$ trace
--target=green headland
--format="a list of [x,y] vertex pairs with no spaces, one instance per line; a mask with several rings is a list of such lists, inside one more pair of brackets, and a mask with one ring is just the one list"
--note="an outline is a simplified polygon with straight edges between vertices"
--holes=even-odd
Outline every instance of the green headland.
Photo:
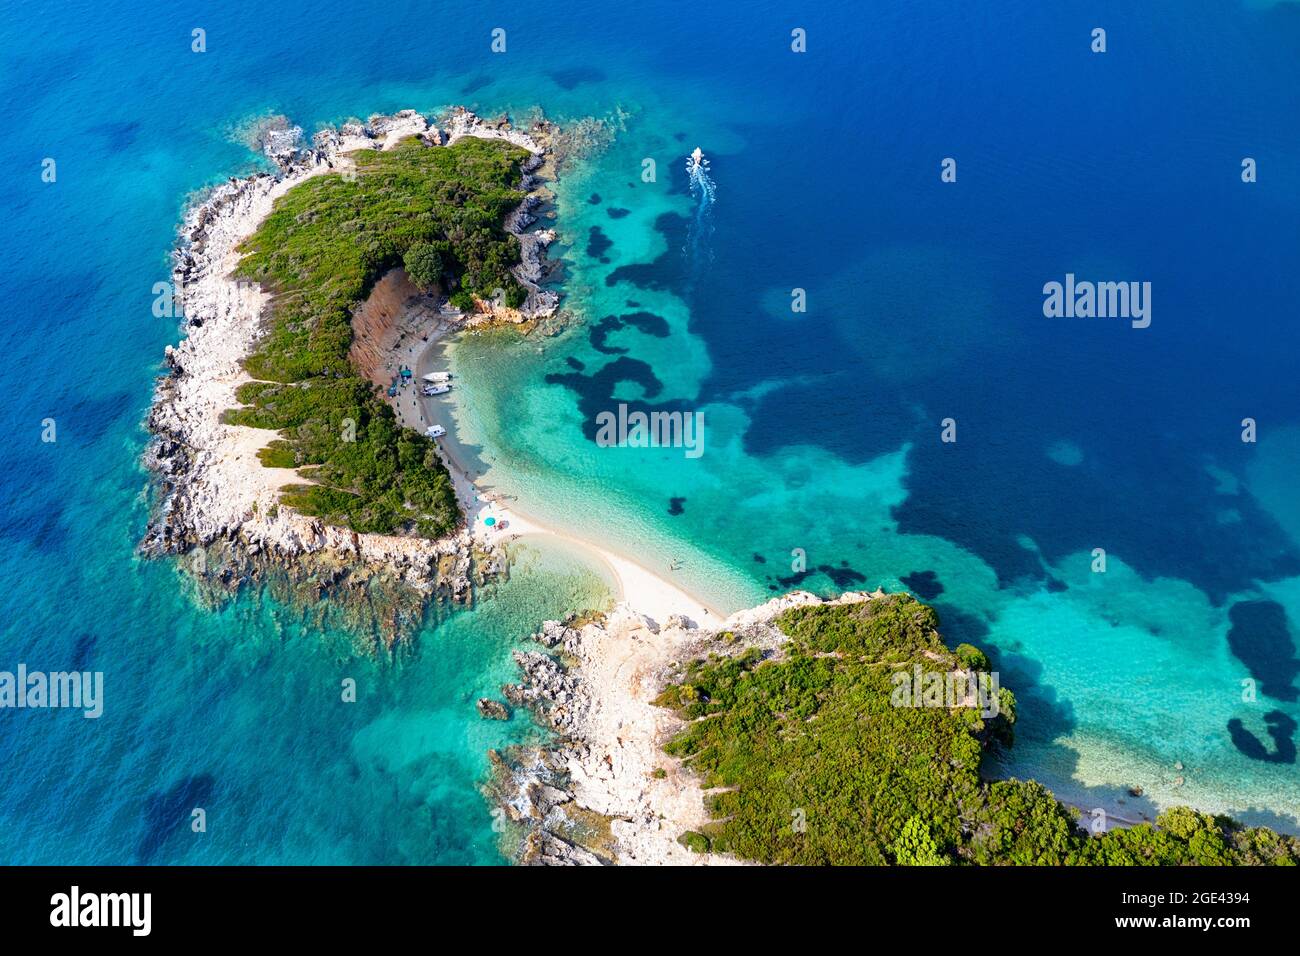
[[751,649],[738,654],[720,653],[689,662],[683,680],[668,687],[657,700],[690,722],[664,749],[701,775],[713,824],[682,836],[688,848],[729,853],[751,860],[780,864],[1293,865],[1300,863],[1300,840],[1180,806],[1163,811],[1154,822],[1093,834],[1080,826],[1078,815],[1035,781],[985,779],[983,761],[990,750],[1011,745],[1015,714],[1014,697],[1000,688],[996,717],[974,707],[897,706],[898,677],[919,666],[930,673],[987,672],[989,662],[970,644],[950,650],[940,637],[936,612],[903,593],[856,604],[793,607],[773,622],[790,639],[775,656]]
[[355,175],[327,174],[307,179],[278,199],[270,215],[243,245],[238,277],[260,282],[274,297],[266,334],[244,365],[254,380],[240,387],[237,398],[248,407],[228,411],[229,423],[278,430],[281,435],[260,453],[267,466],[297,468],[309,482],[287,488],[280,498],[288,506],[358,532],[411,533],[433,538],[451,531],[461,519],[452,483],[431,438],[399,426],[389,405],[350,363],[351,313],[385,272],[403,264],[416,284],[450,290],[452,303],[465,310],[503,289],[507,306],[521,304],[526,294],[509,270],[520,262],[519,241],[502,226],[508,213],[520,203],[521,166],[528,151],[503,141],[466,137],[450,146],[429,146],[413,138],[385,151],[354,152]]

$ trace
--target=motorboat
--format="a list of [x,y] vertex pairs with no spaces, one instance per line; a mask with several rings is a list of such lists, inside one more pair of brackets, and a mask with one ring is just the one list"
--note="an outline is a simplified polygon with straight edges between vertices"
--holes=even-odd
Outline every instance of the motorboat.
[[707,169],[709,160],[705,159],[701,148],[697,146],[693,151],[688,159],[687,166],[687,173],[693,176]]

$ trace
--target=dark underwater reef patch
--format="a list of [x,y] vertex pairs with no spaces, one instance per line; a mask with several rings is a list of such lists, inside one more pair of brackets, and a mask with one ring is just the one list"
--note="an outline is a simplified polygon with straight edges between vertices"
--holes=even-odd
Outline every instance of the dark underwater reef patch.
[[96,395],[77,394],[72,401],[62,405],[63,412],[58,421],[58,436],[60,443],[66,438],[73,438],[79,445],[99,441],[111,428],[130,411],[134,411],[135,399],[129,392],[120,392]]
[[575,67],[552,71],[548,74],[555,83],[566,91],[574,89],[579,85],[602,82],[607,76],[601,71],[592,67]]
[[70,671],[77,672],[87,670],[98,644],[98,636],[87,632],[79,635],[74,643]]
[[865,583],[867,579],[865,575],[847,566],[845,561],[839,566],[824,564],[801,571],[795,572],[788,576],[776,576],[775,580],[783,591],[803,586],[807,580],[819,574],[829,578],[837,590],[851,590]]
[[[0,512],[0,542],[24,543],[41,552],[56,552],[66,550],[70,536],[68,525],[65,519],[67,508],[62,495],[46,496],[44,501],[32,495],[13,495]],[[0,471],[6,475],[15,487],[30,487],[49,488],[58,484],[59,474],[51,457],[38,455],[19,457],[0,454]],[[60,420],[60,442],[63,438],[62,424]],[[41,446],[47,450],[55,446]]]
[[626,327],[633,327],[644,334],[665,339],[670,333],[669,325],[663,317],[647,312],[636,312],[616,316],[612,315],[604,316],[588,330],[589,340],[593,348],[605,354],[626,354],[627,348],[607,345],[606,340],[609,335]]
[[24,542],[40,552],[57,552],[65,549],[69,539],[69,530],[64,520],[65,508],[50,503],[34,501],[25,507],[19,505],[9,506],[0,518],[0,541],[13,542]]
[[666,250],[651,263],[632,263],[618,266],[607,275],[605,280],[606,286],[613,286],[620,282],[626,282],[647,290],[672,292],[683,287],[687,279],[686,262],[681,252],[687,238],[689,223],[685,218],[675,213],[663,213],[655,219],[655,229],[665,237]]
[[[575,393],[583,422],[583,434],[589,441],[596,441],[597,427],[596,418],[599,413],[615,410],[619,404],[625,404],[630,412],[640,411],[649,414],[655,412],[678,412],[689,414],[697,410],[698,405],[681,400],[659,402],[647,401],[661,393],[663,386],[647,362],[625,356],[620,356],[589,375],[579,371],[547,374],[544,379],[547,384],[562,385]],[[617,389],[621,383],[634,383],[643,389],[645,400],[621,400],[613,398]]]
[[144,814],[145,827],[137,851],[138,863],[149,864],[172,836],[191,820],[193,811],[199,808],[210,811],[209,803],[215,788],[215,779],[207,773],[184,778],[166,791],[152,793],[146,798]]
[[1236,717],[1228,722],[1228,729],[1234,746],[1245,756],[1266,763],[1295,764],[1297,759],[1297,748],[1294,738],[1298,723],[1282,711],[1273,710],[1264,716],[1265,731],[1274,744],[1271,750]]
[[91,127],[89,133],[102,137],[106,142],[110,151],[116,153],[124,151],[134,144],[141,130],[141,123],[137,121],[116,121],[102,123]]
[[585,252],[587,256],[602,262],[609,262],[606,253],[613,247],[613,243],[603,231],[600,226],[592,226],[589,230]]
[[917,595],[921,600],[929,602],[943,593],[944,587],[939,581],[935,572],[930,570],[916,571],[900,578],[901,583],[910,591]]
[[1296,660],[1296,650],[1283,606],[1271,600],[1239,601],[1229,609],[1230,629],[1228,635],[1228,644],[1234,655],[1247,667],[1262,693],[1281,701],[1294,701],[1298,698],[1294,680],[1300,669],[1300,660]]

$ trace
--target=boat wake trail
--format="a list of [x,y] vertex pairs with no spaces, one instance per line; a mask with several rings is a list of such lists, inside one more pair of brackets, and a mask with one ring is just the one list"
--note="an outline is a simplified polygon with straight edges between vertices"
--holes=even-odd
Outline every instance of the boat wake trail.
[[716,186],[709,174],[709,161],[704,157],[701,149],[697,146],[687,161],[690,190],[696,204],[695,213],[691,221],[684,250],[693,275],[710,262],[713,256],[710,240],[713,232],[712,208],[716,197]]

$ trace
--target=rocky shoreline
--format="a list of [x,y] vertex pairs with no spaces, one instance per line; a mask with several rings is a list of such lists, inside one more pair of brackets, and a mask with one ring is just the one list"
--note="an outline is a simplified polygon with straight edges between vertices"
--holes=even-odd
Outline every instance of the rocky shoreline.
[[330,172],[348,174],[352,150],[389,148],[414,135],[433,147],[449,145],[466,136],[505,140],[528,150],[519,205],[505,225],[520,239],[522,261],[514,272],[529,294],[523,306],[515,311],[487,301],[455,323],[457,327],[538,320],[555,314],[560,296],[539,286],[550,270],[544,251],[556,235],[549,228],[528,232],[549,195],[544,186],[552,124],[539,120],[528,133],[513,129],[505,118],[488,122],[459,107],[437,125],[411,110],[322,130],[304,144],[301,130],[278,118],[261,126],[255,140],[277,167],[276,174],[262,173],[220,184],[184,215],[173,260],[171,307],[182,319],[183,341],[165,349],[166,373],[158,379],[146,425],[153,436],[143,459],[157,486],[157,501],[139,549],[146,556],[187,555],[181,565],[199,580],[200,590],[215,600],[249,586],[269,585],[298,604],[312,606],[327,592],[340,599],[350,624],[390,648],[419,619],[422,608],[435,598],[467,603],[477,582],[501,569],[504,557],[495,545],[475,539],[467,527],[439,541],[400,535],[358,534],[278,504],[279,489],[303,481],[293,469],[264,467],[256,454],[276,433],[224,423],[222,413],[239,405],[235,389],[251,380],[241,363],[256,347],[272,297],[255,283],[233,279],[241,242],[254,233],[277,199],[308,178]]
[[705,629],[677,614],[660,624],[622,604],[607,615],[588,620],[547,621],[531,638],[545,650],[514,652],[522,681],[502,688],[505,698],[516,707],[526,708],[555,735],[546,745],[492,752],[493,775],[484,792],[510,823],[516,861],[523,865],[734,864],[733,858],[690,850],[677,838],[709,822],[699,779],[661,748],[683,725],[671,711],[652,703],[667,685],[680,679],[686,662],[705,655],[736,656],[756,647],[766,655],[778,655],[787,638],[771,622],[789,607],[822,603],[855,603],[874,599],[880,594],[850,593],[829,602],[801,590],[734,614],[720,626]]

